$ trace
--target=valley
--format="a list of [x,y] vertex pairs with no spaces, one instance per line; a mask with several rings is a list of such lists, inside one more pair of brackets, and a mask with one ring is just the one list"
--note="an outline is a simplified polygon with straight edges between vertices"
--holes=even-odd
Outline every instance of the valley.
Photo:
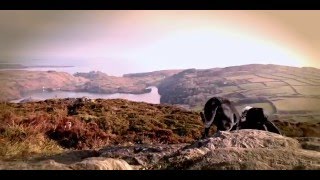
[[45,90],[51,91],[60,90],[70,92],[78,92],[102,94],[113,94],[117,93],[140,94],[149,93],[151,89],[145,89],[150,86],[154,86],[158,88],[159,95],[161,96],[160,103],[177,105],[186,109],[199,111],[203,107],[206,100],[213,96],[223,96],[228,98],[233,101],[239,111],[246,105],[261,107],[265,109],[265,113],[273,118],[279,118],[297,122],[309,120],[320,122],[320,70],[315,68],[303,68],[275,65],[269,65],[249,64],[251,65],[236,66],[223,68],[175,70],[168,70],[131,74],[126,74],[121,77],[111,76],[99,71],[93,71],[86,73],[76,73],[73,75],[63,72],[49,71],[30,71],[20,70],[4,71],[0,72],[1,81],[4,87],[0,90],[0,100],[10,100],[19,99],[29,92],[40,90],[45,86]]

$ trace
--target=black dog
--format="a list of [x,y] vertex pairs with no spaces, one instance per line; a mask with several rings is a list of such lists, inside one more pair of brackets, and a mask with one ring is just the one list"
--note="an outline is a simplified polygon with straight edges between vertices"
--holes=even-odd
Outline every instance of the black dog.
[[281,134],[278,128],[270,121],[268,119],[264,113],[263,108],[253,107],[248,106],[243,110],[240,122],[238,128],[241,129],[255,129],[267,131],[279,134]]
[[200,112],[201,118],[205,126],[205,130],[202,138],[206,138],[209,134],[209,130],[212,125],[212,124],[216,125],[218,131],[227,131],[236,130],[238,127],[240,120],[240,116],[238,112],[234,106],[232,102],[225,98],[219,97],[211,97],[206,103],[204,107],[204,112]]

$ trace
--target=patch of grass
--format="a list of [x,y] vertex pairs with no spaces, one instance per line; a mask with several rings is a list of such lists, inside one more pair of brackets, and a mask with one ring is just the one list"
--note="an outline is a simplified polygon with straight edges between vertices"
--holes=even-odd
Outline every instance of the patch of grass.
[[4,160],[8,159],[12,160],[13,159],[22,159],[29,158],[32,156],[51,155],[58,154],[64,151],[62,147],[58,145],[55,141],[48,139],[42,135],[38,135],[33,137],[33,138],[29,137],[29,138],[23,141],[10,141],[3,139],[0,140],[1,144],[0,149],[0,159],[4,159]]
[[273,81],[275,80],[266,78],[258,77],[258,76],[251,74],[247,74],[249,75],[244,75],[230,76],[226,77],[226,79],[231,80],[248,80],[248,81],[253,83],[260,82],[265,82]]
[[299,81],[292,79],[288,79],[283,81],[293,86],[298,85],[298,86],[301,85],[306,85],[308,84],[303,82],[305,81]]
[[236,86],[222,86],[224,87],[219,87],[218,89],[223,91],[224,92],[234,92],[239,90],[240,89]]
[[271,82],[264,82],[267,87],[275,87],[286,86],[288,85],[284,82],[280,81],[275,81]]
[[279,111],[310,111],[319,112],[320,110],[320,99],[312,98],[306,98],[300,97],[302,98],[284,98],[280,100],[273,102]]
[[303,85],[305,86],[294,86],[294,87],[300,94],[307,95],[320,95],[320,86],[309,86]]
[[289,86],[279,86],[281,87],[268,88],[260,89],[256,89],[245,92],[242,93],[248,97],[260,96],[263,97],[282,96],[286,96],[291,95],[295,93]]
[[273,121],[275,124],[285,136],[294,137],[320,137],[320,133],[319,129],[320,127],[320,123],[306,122],[293,122],[289,120],[275,120]]
[[261,83],[248,83],[246,84],[240,84],[239,87],[240,87],[247,90],[256,89],[265,88],[265,85]]

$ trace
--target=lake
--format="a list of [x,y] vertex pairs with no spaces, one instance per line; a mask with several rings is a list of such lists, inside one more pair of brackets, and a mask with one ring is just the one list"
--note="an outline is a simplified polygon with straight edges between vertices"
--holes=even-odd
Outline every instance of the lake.
[[153,86],[152,87],[148,87],[147,89],[151,89],[151,92],[142,94],[132,94],[124,93],[104,94],[94,93],[84,92],[80,92],[60,91],[54,91],[50,92],[48,91],[34,92],[26,94],[25,94],[23,98],[11,101],[12,102],[17,103],[21,101],[22,100],[30,98],[37,100],[42,100],[60,98],[77,98],[86,97],[92,99],[102,98],[103,99],[126,99],[131,101],[140,102],[145,102],[155,104],[160,104],[160,97],[161,97],[158,92],[158,88]]

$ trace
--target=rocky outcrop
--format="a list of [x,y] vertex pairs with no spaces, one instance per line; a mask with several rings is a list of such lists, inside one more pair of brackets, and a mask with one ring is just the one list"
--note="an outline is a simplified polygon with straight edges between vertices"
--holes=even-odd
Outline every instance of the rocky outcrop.
[[310,169],[320,169],[320,153],[316,151],[312,151],[303,149],[298,141],[292,138],[282,136],[277,134],[264,131],[254,130],[239,130],[241,131],[227,132],[221,132],[214,135],[216,136],[203,140],[201,140],[183,148],[173,156],[164,158],[160,164],[159,162],[156,168],[165,169],[181,169],[202,170],[206,169],[213,170],[225,170],[229,169],[236,170],[275,170]]
[[35,162],[37,163],[32,163],[21,161],[6,162],[4,161],[0,162],[0,169],[3,170],[72,170],[65,164],[59,163],[53,160],[44,160],[46,161]]
[[0,169],[44,169],[105,170],[113,170],[152,169],[150,170],[161,169],[166,170],[170,169],[193,170],[299,170],[320,170],[320,162],[319,139],[310,138],[306,139],[294,139],[277,134],[265,131],[247,129],[230,132],[220,132],[209,138],[197,141],[191,144],[184,144],[166,145],[162,144],[154,145],[145,145],[111,146],[95,151],[88,151],[84,152],[80,151],[68,152],[68,154],[45,158],[37,161],[11,162],[0,162]]
[[112,158],[119,158],[124,160],[130,164],[131,165],[140,166],[138,167],[145,168],[150,167],[157,164],[164,157],[172,155],[180,149],[184,147],[189,144],[181,144],[167,145],[163,144],[153,145],[146,145],[140,144],[142,145],[122,146],[116,146],[104,148],[99,151],[100,152],[100,156]]
[[132,170],[133,168],[125,161],[120,159],[116,159],[99,157],[95,157],[91,158],[88,158],[78,163],[73,164],[69,166],[71,169],[78,170],[89,170],[87,169],[94,170]]
[[90,157],[92,158],[87,158],[82,161],[71,164],[67,164],[59,163],[54,160],[46,160],[34,163],[21,162],[15,161],[17,162],[1,162],[0,164],[0,168],[1,170],[5,169],[10,170],[131,170],[133,169],[128,163],[123,160],[119,159],[106,158],[100,157]]

